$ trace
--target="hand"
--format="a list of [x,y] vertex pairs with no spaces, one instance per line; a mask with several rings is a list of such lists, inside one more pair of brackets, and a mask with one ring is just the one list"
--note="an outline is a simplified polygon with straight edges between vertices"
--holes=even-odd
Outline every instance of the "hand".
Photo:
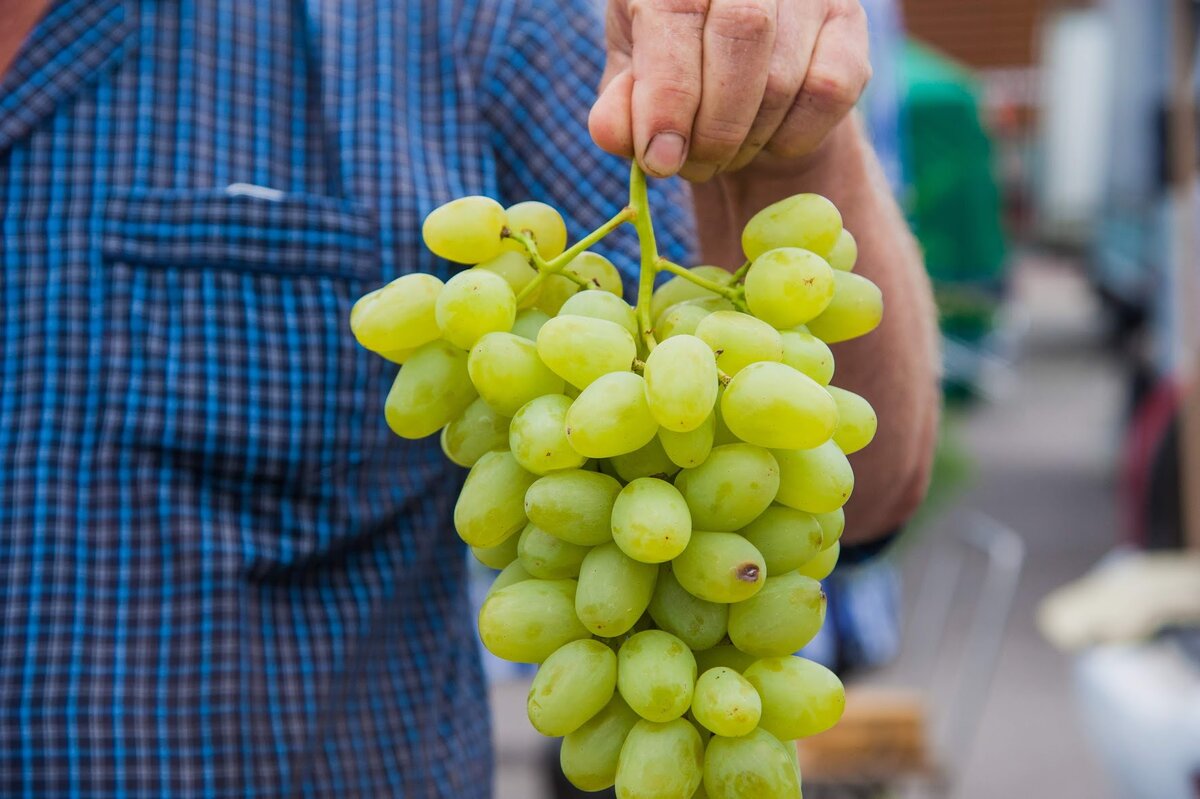
[[870,77],[866,17],[859,0],[609,0],[607,18],[607,62],[599,95],[589,118],[590,132],[601,149],[637,159],[649,174],[661,177],[677,174],[700,182],[750,164],[762,152],[787,161],[813,154],[856,103]]

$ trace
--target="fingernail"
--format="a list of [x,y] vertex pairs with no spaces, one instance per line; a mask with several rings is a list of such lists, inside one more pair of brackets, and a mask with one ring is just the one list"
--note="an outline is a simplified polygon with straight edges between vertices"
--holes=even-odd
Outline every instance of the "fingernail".
[[682,166],[685,155],[686,143],[683,137],[677,133],[671,132],[664,132],[654,136],[650,142],[643,157],[644,165],[647,171],[657,176],[663,177],[675,174]]

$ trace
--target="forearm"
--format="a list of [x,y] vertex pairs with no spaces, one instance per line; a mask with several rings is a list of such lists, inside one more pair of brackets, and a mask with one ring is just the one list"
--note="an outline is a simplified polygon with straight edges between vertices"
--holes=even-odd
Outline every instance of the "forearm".
[[753,213],[772,202],[799,192],[817,192],[830,198],[842,212],[846,228],[854,234],[860,247],[856,272],[874,281],[884,293],[885,313],[879,329],[861,339],[834,346],[837,385],[865,396],[879,413],[879,432],[870,447],[850,457],[856,472],[856,489],[847,507],[846,542],[869,541],[889,532],[910,516],[925,492],[932,460],[940,401],[938,382],[939,357],[935,307],[920,253],[856,119],[845,120],[805,165],[752,165],[748,170],[693,187],[702,254],[705,261],[733,268],[741,263],[740,230]]

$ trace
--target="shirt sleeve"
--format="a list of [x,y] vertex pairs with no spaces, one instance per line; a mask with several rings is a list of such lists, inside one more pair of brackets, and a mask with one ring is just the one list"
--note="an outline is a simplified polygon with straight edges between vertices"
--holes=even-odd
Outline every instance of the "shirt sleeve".
[[[575,241],[618,212],[627,200],[629,162],[599,150],[588,133],[587,120],[604,66],[603,25],[599,4],[590,0],[515,0],[506,32],[485,68],[481,89],[502,202],[506,204],[535,199],[551,204],[564,215],[570,240]],[[694,217],[690,192],[683,180],[650,181],[650,199],[660,253],[684,266],[695,263]],[[638,273],[638,249],[632,227],[627,224],[592,248],[614,261],[630,283]]]

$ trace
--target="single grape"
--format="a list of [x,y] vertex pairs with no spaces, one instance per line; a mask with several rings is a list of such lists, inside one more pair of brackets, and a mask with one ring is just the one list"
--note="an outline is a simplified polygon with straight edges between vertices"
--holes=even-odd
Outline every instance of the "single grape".
[[467,364],[471,381],[482,398],[500,415],[511,417],[523,406],[536,397],[563,393],[565,382],[545,366],[539,358],[535,346],[531,341],[508,332],[494,332],[482,336],[472,349]]
[[634,309],[620,297],[606,291],[592,290],[583,290],[567,299],[560,311],[560,316],[579,316],[606,320],[619,325],[629,332],[635,340],[639,331]]
[[809,561],[821,551],[823,544],[822,529],[816,517],[811,514],[780,505],[772,505],[756,519],[739,532],[759,550],[765,561],[768,574],[781,575],[796,569]]
[[552,317],[557,315],[565,301],[580,290],[580,286],[569,278],[559,274],[550,274],[543,281],[535,307],[541,310]]
[[654,593],[647,610],[659,628],[676,636],[694,651],[704,650],[714,646],[723,639],[727,632],[728,605],[708,601],[695,597],[682,587],[675,577],[670,564],[663,564],[660,569]]
[[828,386],[833,377],[835,364],[832,353],[827,344],[814,336],[803,326],[794,330],[780,331],[783,344],[783,362],[806,375],[822,386]]
[[629,370],[637,353],[633,337],[621,326],[611,321],[581,316],[563,315],[550,320],[544,324],[538,334],[537,351],[543,362],[557,374],[576,387],[585,388],[602,375]]
[[546,736],[565,736],[576,730],[606,706],[613,698],[617,676],[617,659],[612,650],[602,643],[594,640],[578,640],[564,645],[549,656],[540,667],[531,685],[527,700],[527,714],[534,728]]
[[699,672],[702,673],[716,667],[727,667],[741,674],[758,659],[754,656],[743,652],[730,644],[721,644],[702,651],[694,652],[697,662]]
[[818,194],[799,194],[784,199],[766,207],[754,215],[745,226],[742,236],[743,251],[751,262],[765,252],[781,247],[795,247],[809,250],[825,258],[834,247],[842,230],[842,217],[832,202]]
[[819,581],[826,579],[833,571],[836,566],[840,553],[840,542],[835,542],[834,544],[818,553],[797,569],[798,573]]
[[668,457],[663,446],[657,436],[648,443],[635,451],[616,456],[607,461],[616,477],[625,482],[631,482],[638,478],[654,476],[668,478],[676,474],[680,469]]
[[514,322],[511,333],[534,343],[541,328],[551,317],[543,311],[537,308],[528,308],[518,313]]
[[[509,586],[533,578],[518,561],[514,560],[502,569],[493,581],[487,593],[488,596]],[[509,541],[518,541],[518,536],[510,536]]]
[[482,398],[477,398],[456,418],[452,420],[442,429],[440,441],[443,452],[450,460],[458,465],[469,468],[486,452],[506,448],[509,436],[509,419],[495,412]]
[[831,385],[828,390],[838,409],[838,423],[833,435],[833,440],[844,453],[848,455],[865,448],[873,439],[877,431],[878,421],[875,411],[866,399],[857,394]]
[[590,548],[568,543],[549,534],[532,524],[527,524],[519,535],[510,537],[517,539],[517,556],[522,565],[529,574],[540,579],[558,579],[575,578],[579,576],[583,561]]
[[686,547],[691,535],[691,520],[686,501],[676,488],[668,482],[656,478],[646,477],[636,479],[624,487],[616,499],[612,515],[612,532],[614,541],[627,556],[644,563],[659,563],[673,559]]
[[693,796],[702,781],[704,755],[704,748],[698,731],[685,719],[675,719],[664,723],[656,723],[644,720],[638,722],[629,733],[620,754],[615,782],[617,799],[680,799]]
[[746,274],[744,284],[746,302],[751,312],[760,319],[777,328],[791,328],[804,323],[820,314],[832,301],[835,285],[832,270],[827,262],[818,255],[807,250],[789,247],[784,247],[768,251],[757,257]]
[[422,237],[427,248],[441,258],[464,264],[476,264],[493,259],[500,254],[502,245],[502,233],[507,223],[506,215],[502,206],[490,198],[482,196],[468,196],[451,201],[435,209],[425,218],[422,228]]
[[377,353],[386,360],[398,365],[403,365],[420,347],[388,351]]
[[659,428],[658,439],[666,456],[676,467],[695,468],[701,464],[708,458],[713,446],[716,426],[715,409],[702,424],[694,430],[681,433]]
[[657,423],[667,429],[678,432],[688,432],[702,425],[710,415],[716,400],[718,385],[716,359],[708,344],[695,336],[679,335],[661,342],[647,357],[643,373],[649,407]]
[[581,455],[594,458],[609,458],[634,451],[648,444],[659,430],[647,404],[644,379],[639,375],[627,371],[604,374],[589,384],[571,406],[566,416],[566,433],[571,446]]
[[695,335],[709,345],[716,355],[718,369],[732,376],[749,364],[761,361],[781,361],[783,357],[783,343],[779,332],[768,324],[752,316],[734,311],[717,311],[703,318],[696,328]]
[[813,514],[822,528],[823,548],[827,549],[840,540],[845,526],[845,516],[842,507],[830,512]]
[[860,337],[874,330],[881,323],[883,312],[883,298],[880,289],[870,280],[855,273],[835,270],[833,274],[836,286],[833,300],[824,312],[806,324],[810,332],[827,343],[832,344]]
[[560,763],[563,773],[574,786],[584,791],[600,791],[613,786],[615,782],[620,751],[629,733],[640,718],[617,693],[608,704],[580,727],[563,738],[560,754]]
[[725,667],[717,667],[702,673],[697,681],[693,700],[692,711],[698,723],[717,735],[728,737],[737,737],[749,734],[758,724],[763,705],[754,686],[736,670]]
[[745,677],[754,687],[762,698],[761,728],[783,741],[788,741],[817,734],[834,726],[842,716],[845,706],[845,693],[842,683],[834,673],[820,664],[800,657],[782,656],[759,660],[745,671]]
[[508,451],[485,453],[473,466],[460,493],[454,509],[454,524],[459,535],[468,545],[483,547],[495,546],[525,526],[524,498],[527,490],[538,478],[521,467]]
[[837,241],[827,257],[829,265],[834,269],[848,272],[853,270],[858,257],[858,245],[853,235],[847,230],[843,228]]
[[752,544],[736,533],[707,532],[694,530],[688,546],[672,563],[672,571],[682,587],[694,596],[710,602],[723,603],[738,603],[753,597],[766,583],[766,567],[763,557]]
[[[715,298],[719,296],[681,276],[675,276],[653,291],[651,303],[651,317],[656,320],[672,306],[694,299]],[[704,265],[691,268],[687,271],[696,276],[723,285],[729,285],[733,279],[731,273],[719,266]]]
[[422,346],[400,370],[385,401],[385,419],[392,431],[402,438],[417,439],[431,435],[463,413],[477,395],[468,375],[466,354],[444,341],[438,340]]
[[567,440],[565,432],[565,423],[567,412],[572,402],[568,397],[560,394],[548,394],[529,401],[512,417],[508,442],[513,455],[522,467],[537,475],[544,475],[554,471],[581,467],[586,459],[574,451]]
[[540,528],[564,541],[582,546],[594,546],[611,541],[611,515],[616,498],[622,486],[616,479],[601,473],[579,469],[551,473],[536,480],[528,489],[524,498],[524,509],[529,519]]
[[703,304],[694,302],[684,302],[671,306],[655,321],[655,331],[660,343],[673,337],[681,335],[693,335],[700,321],[712,313],[712,309]]
[[618,296],[623,294],[623,281],[619,270],[605,257],[597,253],[585,251],[574,258],[564,267],[564,272],[572,274],[586,282],[589,288],[602,290]]
[[806,449],[815,447],[829,440],[838,424],[838,406],[826,390],[806,375],[782,363],[760,362],[749,365],[734,376],[723,392],[721,412],[722,418],[732,433],[742,440],[759,446],[787,449]]
[[484,600],[478,618],[479,633],[484,646],[497,657],[513,662],[540,663],[565,644],[590,637],[574,613],[575,581],[527,579],[494,591]]
[[773,450],[779,469],[779,483],[777,501],[790,507],[816,514],[831,512],[843,506],[852,494],[854,483],[854,475],[847,458],[832,440],[815,448],[803,450]]
[[[501,277],[509,284],[514,296],[518,296],[537,275],[537,270],[529,264],[524,255],[516,252],[504,252],[495,258],[474,268],[489,271]],[[540,294],[540,286],[535,288],[518,303],[517,308],[522,309],[527,309],[534,305]]]
[[594,547],[585,557],[580,571],[578,591],[575,598],[575,611],[578,618],[593,634],[605,637],[619,636],[631,629],[645,611],[653,593],[658,571],[656,566],[635,561],[624,554],[613,542]]
[[493,569],[500,570],[505,568],[517,559],[518,552],[517,547],[519,539],[519,535],[511,535],[493,547],[469,547],[473,555],[481,564]]
[[710,799],[801,799],[801,782],[795,749],[784,744],[760,727],[741,737],[713,736],[705,752],[703,784]]
[[509,331],[515,321],[516,307],[515,296],[505,279],[490,271],[472,269],[460,273],[451,278],[442,289],[435,305],[435,317],[443,336],[453,344],[465,350],[470,350],[479,338],[490,332]]
[[824,620],[826,608],[826,598],[819,582],[796,572],[768,577],[764,586],[753,596],[730,607],[728,632],[731,642],[742,651],[761,657],[783,656],[796,652],[808,643],[820,628]]
[[[551,206],[540,202],[528,201],[511,205],[505,212],[508,228],[513,231],[532,236],[535,241],[537,250],[542,258],[550,259],[562,253],[566,249],[567,233],[565,223],[560,213]],[[503,249],[519,253],[524,256],[527,251],[523,244],[507,237],[502,242]]]
[[695,659],[687,645],[675,636],[660,630],[647,630],[631,637],[621,646],[618,658],[618,690],[632,709],[645,719],[657,722],[666,722],[680,717],[690,706],[696,679]]
[[359,299],[352,308],[350,322],[352,332],[362,347],[377,353],[390,353],[412,350],[442,336],[435,320],[434,307],[444,282],[432,275],[413,273],[401,277]]
[[726,532],[744,528],[771,504],[780,486],[780,471],[773,455],[765,449],[748,444],[729,444],[713,448],[707,460],[698,467],[681,471],[674,482],[688,503],[694,529]]

